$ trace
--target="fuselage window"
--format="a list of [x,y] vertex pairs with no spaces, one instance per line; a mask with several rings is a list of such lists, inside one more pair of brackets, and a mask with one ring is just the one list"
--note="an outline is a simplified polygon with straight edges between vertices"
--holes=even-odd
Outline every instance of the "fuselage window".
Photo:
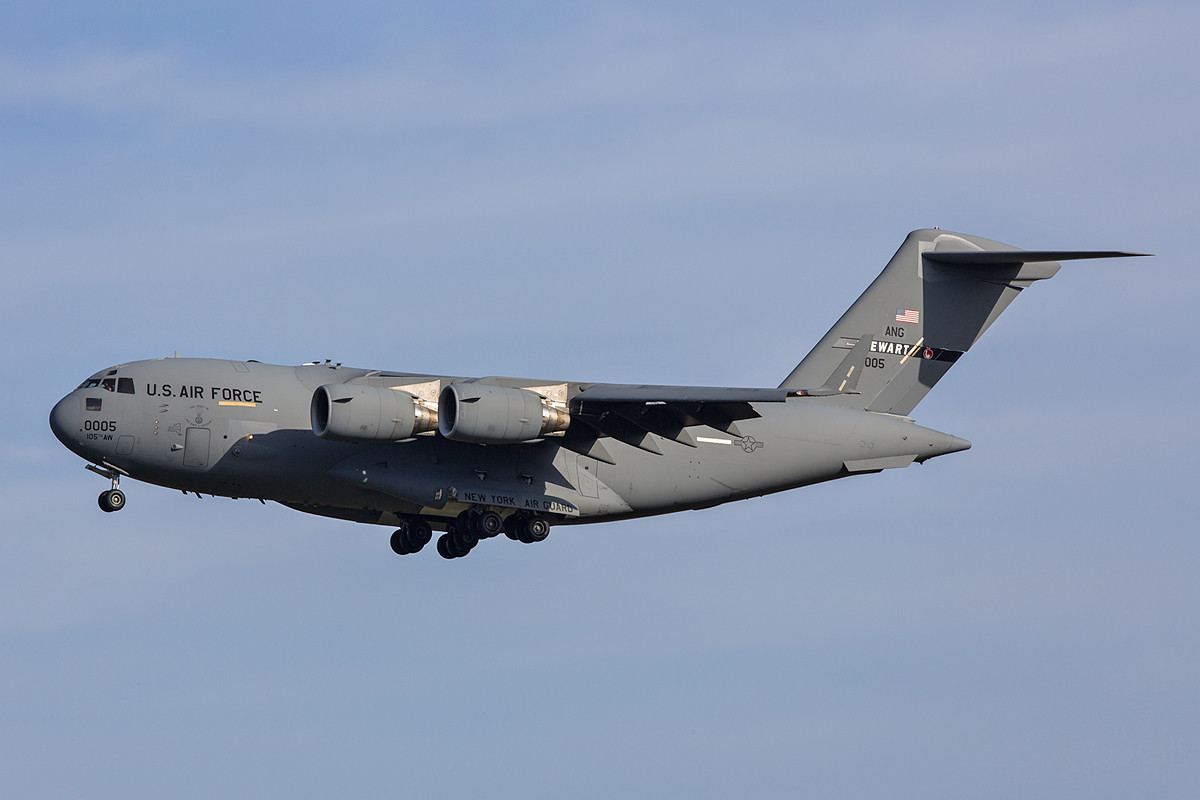
[[121,377],[117,379],[117,392],[125,394],[134,394],[135,392],[133,378]]

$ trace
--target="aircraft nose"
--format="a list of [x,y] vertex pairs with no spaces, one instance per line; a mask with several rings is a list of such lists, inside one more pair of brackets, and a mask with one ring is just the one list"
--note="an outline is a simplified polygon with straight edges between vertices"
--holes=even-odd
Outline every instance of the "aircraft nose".
[[70,449],[77,442],[80,425],[80,405],[78,397],[70,395],[60,400],[53,408],[50,415],[49,424],[56,438]]

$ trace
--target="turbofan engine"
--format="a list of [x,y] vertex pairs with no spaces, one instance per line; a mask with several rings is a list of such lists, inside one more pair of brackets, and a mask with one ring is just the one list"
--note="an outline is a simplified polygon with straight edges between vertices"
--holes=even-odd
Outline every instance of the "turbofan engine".
[[343,384],[322,385],[314,392],[310,407],[312,430],[319,438],[355,442],[399,441],[420,433],[434,430],[438,427],[437,411],[423,404],[412,394],[394,389]]
[[527,441],[565,432],[571,423],[568,410],[550,405],[537,393],[526,390],[467,382],[447,385],[439,395],[438,428],[442,435],[453,440],[481,443],[509,443]]

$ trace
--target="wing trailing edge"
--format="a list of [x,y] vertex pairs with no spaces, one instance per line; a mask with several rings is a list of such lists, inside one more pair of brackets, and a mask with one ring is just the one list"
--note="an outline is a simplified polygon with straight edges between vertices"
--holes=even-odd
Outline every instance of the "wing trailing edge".
[[654,436],[689,447],[696,447],[695,438],[687,429],[698,426],[706,426],[740,437],[737,421],[760,417],[753,404],[783,402],[799,393],[788,389],[592,384],[581,391],[570,400],[573,425],[560,443],[565,447],[606,461],[610,460],[601,440],[612,439],[659,456],[663,453]]

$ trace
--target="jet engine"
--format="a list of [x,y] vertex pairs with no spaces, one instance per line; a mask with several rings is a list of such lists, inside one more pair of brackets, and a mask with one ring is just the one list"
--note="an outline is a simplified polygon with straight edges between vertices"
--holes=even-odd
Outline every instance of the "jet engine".
[[442,435],[453,440],[481,443],[510,443],[532,440],[566,431],[571,421],[568,410],[550,405],[539,394],[526,390],[466,382],[447,385],[439,395],[438,428]]
[[313,394],[310,407],[311,429],[319,438],[355,442],[374,442],[403,440],[420,433],[435,430],[438,425],[436,410],[426,406],[414,396],[406,392],[387,388],[361,386],[350,384],[328,384],[319,387]]

